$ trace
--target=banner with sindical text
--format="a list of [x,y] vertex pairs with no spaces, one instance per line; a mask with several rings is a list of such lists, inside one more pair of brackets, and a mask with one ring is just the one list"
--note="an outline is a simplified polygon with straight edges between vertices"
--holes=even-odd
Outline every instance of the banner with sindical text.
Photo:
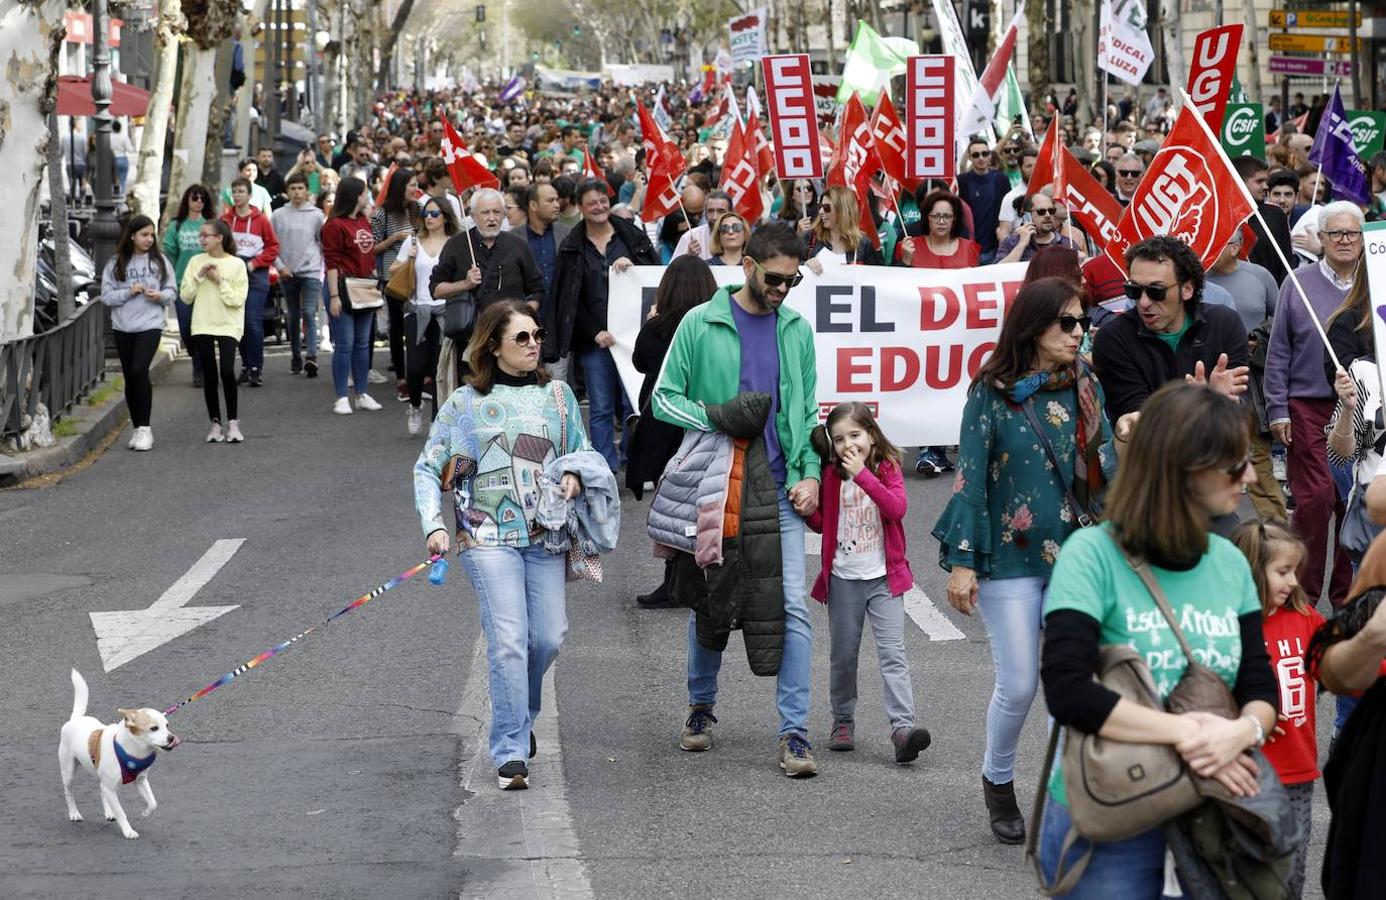
[[[885,434],[901,446],[916,446],[957,443],[969,380],[994,348],[1002,316],[1019,289],[1027,264],[1017,263],[956,270],[906,269],[894,267],[827,265],[820,276],[804,268],[804,280],[790,292],[787,304],[806,318],[816,335],[817,395],[821,419],[837,403],[859,400],[872,406]],[[650,308],[665,267],[641,266],[610,275],[608,326],[617,343],[611,348],[629,397],[637,398],[644,377],[632,365],[632,349]],[[713,267],[718,284],[736,284],[744,280],[741,267]]]

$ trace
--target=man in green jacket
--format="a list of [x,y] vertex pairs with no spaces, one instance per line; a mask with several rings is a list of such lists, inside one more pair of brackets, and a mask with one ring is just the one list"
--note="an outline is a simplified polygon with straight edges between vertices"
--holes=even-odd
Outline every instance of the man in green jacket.
[[[753,232],[742,260],[745,284],[720,289],[711,300],[688,313],[677,330],[651,400],[656,418],[687,429],[713,431],[704,406],[721,403],[744,391],[764,392],[773,398],[765,435],[771,470],[781,490],[779,519],[783,562],[785,631],[776,700],[781,722],[779,733],[779,764],[790,777],[813,776],[817,771],[807,739],[812,634],[807,612],[805,578],[804,518],[817,509],[821,463],[808,438],[818,422],[813,328],[795,311],[782,305],[790,289],[800,281],[803,243],[790,228],[770,223]],[[691,614],[688,635],[689,715],[681,735],[681,748],[692,752],[711,749],[711,727],[722,653],[702,647],[696,639],[696,622]]]

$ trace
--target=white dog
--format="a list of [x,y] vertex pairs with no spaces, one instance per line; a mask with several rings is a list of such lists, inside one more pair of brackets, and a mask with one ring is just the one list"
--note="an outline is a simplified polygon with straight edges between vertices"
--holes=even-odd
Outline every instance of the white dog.
[[143,815],[148,817],[158,806],[148,781],[148,769],[154,762],[158,751],[175,749],[181,740],[168,729],[166,716],[154,709],[119,709],[122,721],[106,726],[95,718],[87,715],[88,687],[82,676],[73,668],[71,678],[74,689],[74,702],[71,718],[62,726],[59,752],[60,772],[70,821],[81,821],[82,817],[75,803],[71,786],[75,765],[79,763],[99,778],[105,820],[117,822],[125,839],[135,839],[140,835],[131,827],[116,790],[123,784],[135,783],[146,804]]

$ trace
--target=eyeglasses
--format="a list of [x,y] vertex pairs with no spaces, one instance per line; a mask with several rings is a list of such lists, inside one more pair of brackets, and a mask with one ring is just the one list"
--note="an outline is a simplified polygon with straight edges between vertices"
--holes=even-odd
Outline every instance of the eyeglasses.
[[932,213],[927,217],[931,220],[938,221],[946,221],[953,220],[956,216],[952,213]]
[[1138,170],[1129,169],[1125,170],[1118,170],[1117,174],[1121,177],[1126,178],[1135,178],[1139,177],[1143,174],[1143,170]]
[[1048,208],[1032,208],[1031,213],[1036,216],[1051,216],[1055,214],[1056,209],[1052,207]]
[[1061,331],[1066,334],[1072,334],[1075,327],[1080,327],[1082,332],[1086,333],[1089,329],[1091,325],[1091,317],[1086,315],[1077,317],[1069,315],[1060,315],[1054,321],[1058,323]]
[[743,232],[744,228],[741,222],[730,222],[719,226],[719,232],[722,234],[734,234]]
[[751,261],[756,267],[768,288],[777,288],[783,286],[790,288],[797,286],[803,279],[802,273],[797,271],[792,275],[788,276],[768,271],[762,266],[760,262],[748,256]]
[[819,212],[824,214],[829,213],[833,211],[831,204],[825,203],[819,206]]
[[1319,233],[1326,239],[1345,243],[1351,243],[1356,241],[1362,237],[1362,230],[1323,230]]
[[219,239],[220,237],[219,233],[212,233],[200,232],[198,236],[199,240]]
[[542,344],[547,336],[547,331],[543,328],[537,328],[533,332],[527,331],[521,331],[514,335],[511,339],[514,343],[522,347],[528,346],[532,343]]
[[422,216],[426,218],[438,218],[443,215],[441,211],[436,209],[430,209],[422,212]]
[[969,154],[972,159],[981,159],[990,156],[990,151],[980,151],[978,152],[972,152]]
[[1148,296],[1151,301],[1158,303],[1166,300],[1170,287],[1159,283],[1143,285],[1132,282],[1128,282],[1123,285],[1123,290],[1126,297],[1134,302],[1139,302],[1143,295]]
[[1241,462],[1225,467],[1222,471],[1233,480],[1240,480],[1253,461],[1249,453]]

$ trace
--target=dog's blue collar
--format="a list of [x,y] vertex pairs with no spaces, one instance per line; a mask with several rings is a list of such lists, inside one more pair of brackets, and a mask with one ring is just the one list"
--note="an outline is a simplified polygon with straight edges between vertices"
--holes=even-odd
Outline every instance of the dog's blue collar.
[[123,784],[128,784],[134,781],[138,776],[152,765],[156,758],[157,751],[144,758],[137,758],[128,754],[117,740],[112,741],[121,771]]

